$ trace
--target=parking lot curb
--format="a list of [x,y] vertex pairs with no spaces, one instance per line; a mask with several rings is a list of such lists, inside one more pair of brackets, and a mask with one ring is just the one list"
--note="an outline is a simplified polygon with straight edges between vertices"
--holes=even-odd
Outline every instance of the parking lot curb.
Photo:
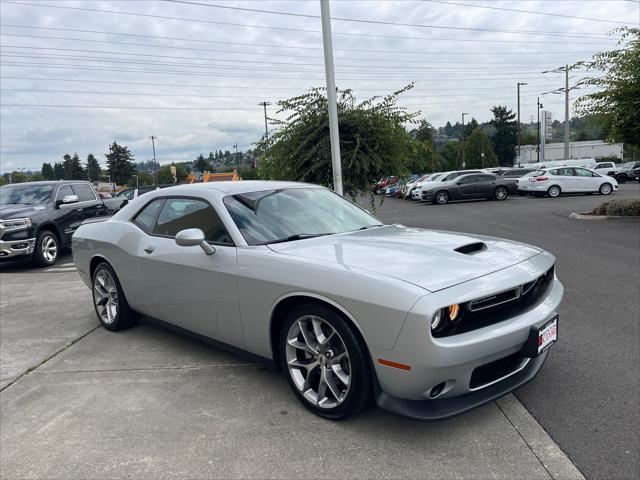
[[585,480],[585,478],[567,456],[512,393],[497,400],[496,404],[551,477],[560,480]]
[[574,213],[569,214],[569,218],[575,219],[588,220],[640,220],[640,216],[621,216],[599,215],[595,215],[588,213]]

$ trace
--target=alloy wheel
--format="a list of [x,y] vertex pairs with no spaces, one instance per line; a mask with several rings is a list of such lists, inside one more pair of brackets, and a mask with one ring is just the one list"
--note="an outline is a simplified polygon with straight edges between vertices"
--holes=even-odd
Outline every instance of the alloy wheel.
[[351,362],[344,342],[336,330],[325,320],[320,317],[312,315],[304,315],[293,322],[287,334],[286,341],[286,358],[289,374],[295,386],[305,399],[312,404],[324,409],[330,409],[339,406],[347,398],[352,380],[352,371]]
[[438,192],[436,196],[436,200],[438,204],[446,204],[448,201],[448,194],[445,192]]
[[504,200],[507,196],[507,192],[505,188],[498,188],[495,193],[495,195],[496,199],[500,200]]
[[51,235],[48,234],[43,237],[42,242],[42,246],[41,250],[42,252],[42,256],[48,263],[52,263],[56,260],[58,251],[58,247],[56,239]]
[[114,322],[118,313],[118,294],[115,282],[111,274],[106,270],[100,270],[96,275],[94,281],[94,301],[99,317],[104,323],[109,324]]

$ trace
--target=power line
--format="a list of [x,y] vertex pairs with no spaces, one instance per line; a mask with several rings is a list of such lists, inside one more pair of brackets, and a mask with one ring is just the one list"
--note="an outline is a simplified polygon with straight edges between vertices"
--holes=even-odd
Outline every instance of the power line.
[[[101,13],[105,13],[183,21],[244,27],[310,33],[321,33],[321,30],[315,30],[285,27],[280,27],[209,20],[149,14],[83,7],[74,7],[58,5],[19,2],[11,0],[3,0],[3,3],[15,4],[23,6],[29,6]],[[404,26],[462,31],[477,31],[491,33],[522,34],[527,35],[543,35],[563,37],[567,38],[606,39],[602,36],[593,36],[561,32],[553,32],[506,30],[430,25],[398,23],[359,19],[349,19],[332,16],[332,20],[338,20],[372,24],[381,25]],[[365,34],[350,32],[332,32],[337,35],[389,37],[403,38],[399,36],[372,34]],[[306,16],[319,19],[321,17],[299,14],[295,15]],[[241,7],[235,7],[223,6],[226,8],[241,9]],[[269,12],[274,13],[290,14],[287,12]],[[214,7],[210,4],[201,4],[199,5]],[[242,9],[250,11],[258,9]]]
[[626,25],[629,23],[626,22],[604,19],[577,16],[548,12],[542,12],[510,8],[464,3],[460,3],[443,0],[421,0],[424,2],[434,3],[466,7],[470,7],[487,9],[511,12],[523,13],[547,16],[561,17],[566,18],[584,20],[602,22]]
[[[62,31],[68,31],[78,33],[88,33],[123,36],[182,41],[217,44],[245,46],[255,46],[273,48],[298,49],[308,49],[323,50],[319,47],[299,45],[280,45],[248,43],[194,39],[179,37],[162,36],[130,33],[77,29],[53,27],[29,26],[10,24],[0,24],[0,26],[30,29]],[[558,44],[565,45],[567,41],[510,40],[465,39],[457,38],[433,37],[396,36],[365,34],[360,34],[363,36],[373,36],[393,38],[439,41],[486,43],[506,43],[511,44],[515,43],[536,44]],[[356,49],[340,49],[338,48],[334,51],[359,52],[386,53],[396,53],[395,51]],[[595,45],[612,44],[609,40],[608,42],[578,42],[582,45]],[[423,51],[413,51],[403,52],[401,51],[397,53],[416,53],[422,54],[426,52]]]
[[[473,31],[496,33],[539,35],[544,35],[581,38],[601,38],[599,37],[563,32],[528,31],[522,30],[503,30],[473,27],[466,27],[444,26],[429,24],[418,24],[366,19],[351,18],[332,16],[332,21],[340,21],[380,25],[401,26],[410,27],[452,30]],[[321,19],[319,15],[304,14],[242,7],[214,4],[209,4],[186,0],[162,0],[171,3],[175,3],[238,11],[244,11],[258,13],[306,18]]]
[[[0,35],[10,37],[70,41],[77,42],[102,43],[118,45],[139,46],[183,50],[204,51],[242,54],[243,55],[255,55],[300,58],[315,58],[322,59],[322,56],[280,54],[269,52],[251,52],[223,49],[217,49],[164,45],[133,42],[122,42],[111,40],[103,40],[72,37],[64,37],[18,34],[11,34],[2,32]],[[400,54],[439,55],[511,55],[549,55],[572,54],[593,54],[593,50],[579,51],[503,51],[469,52],[461,50],[457,51],[408,51],[353,49],[335,49],[339,51],[396,55]],[[276,45],[252,44],[238,44],[245,46],[254,46],[270,48],[286,48]],[[339,59],[363,59],[359,56],[354,57],[340,56]],[[210,42],[214,43],[239,45],[235,42]],[[105,32],[95,32],[110,35],[127,35]],[[83,30],[64,29],[79,32],[88,32]],[[151,38],[171,39],[172,37],[155,37]],[[313,47],[293,47],[296,48],[317,49]],[[37,28],[35,27],[20,27],[24,28]],[[0,26],[8,26],[1,23]]]
[[60,108],[76,108],[99,109],[124,109],[147,110],[209,110],[232,111],[251,111],[256,109],[254,108],[224,107],[160,107],[138,106],[125,105],[119,106],[76,105],[40,104],[8,104],[4,103],[0,104],[0,108],[11,107],[37,107]]

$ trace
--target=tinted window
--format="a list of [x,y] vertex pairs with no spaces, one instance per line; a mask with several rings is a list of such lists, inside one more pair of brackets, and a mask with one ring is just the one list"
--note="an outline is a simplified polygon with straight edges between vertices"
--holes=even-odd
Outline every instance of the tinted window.
[[474,183],[477,181],[478,177],[473,175],[471,176],[465,177],[461,179],[460,180],[461,184],[464,185]]
[[66,196],[72,195],[76,195],[75,194],[70,185],[63,185],[59,187],[56,197],[56,201],[61,200]]
[[159,199],[154,201],[149,204],[139,212],[137,216],[135,217],[134,222],[144,230],[149,233],[153,231],[156,219],[165,201],[164,199]]
[[88,201],[92,201],[96,200],[95,194],[90,186],[86,184],[74,184],[72,187],[75,193],[78,197],[78,202]]
[[205,201],[187,198],[176,198],[172,199],[167,199],[159,215],[153,231],[154,234],[173,237],[181,230],[192,228],[200,228],[204,233],[207,241],[223,244],[233,245],[233,243],[219,217],[212,207]]
[[585,177],[592,177],[597,176],[596,174],[586,169],[580,168],[574,168],[576,176]]
[[574,176],[573,169],[571,168],[558,168],[560,169],[550,170],[549,173],[553,174],[551,175],[564,176]]
[[492,175],[479,175],[476,177],[478,182],[487,182],[496,180],[496,177]]

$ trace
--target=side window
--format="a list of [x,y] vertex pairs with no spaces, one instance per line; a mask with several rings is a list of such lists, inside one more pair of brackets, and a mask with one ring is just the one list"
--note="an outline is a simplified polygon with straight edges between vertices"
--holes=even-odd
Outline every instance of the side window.
[[96,199],[95,195],[92,188],[86,184],[74,184],[72,187],[74,192],[78,197],[78,202],[91,201],[95,201]]
[[74,195],[74,191],[72,189],[70,185],[63,185],[59,187],[56,197],[56,201],[61,200],[66,196],[73,195]]
[[495,181],[496,179],[496,177],[492,175],[480,175],[477,177],[479,182],[486,182]]
[[474,175],[472,175],[461,179],[461,183],[462,185],[466,185],[477,182],[478,176]]
[[139,212],[133,220],[133,222],[139,226],[143,230],[148,233],[152,232],[157,218],[164,203],[165,203],[165,199],[159,199],[150,203]]
[[549,172],[553,175],[564,176],[574,176],[574,173],[572,168],[562,168],[558,169],[552,170]]
[[192,228],[199,228],[204,232],[206,240],[215,243],[226,245],[234,245],[217,213],[207,202],[200,200],[188,198],[173,198],[166,201],[159,215],[153,231],[154,234],[173,237],[181,230]]
[[155,187],[142,187],[138,189],[138,196],[152,191],[155,190]]
[[583,177],[593,177],[594,175],[591,171],[581,168],[575,168],[576,176]]

